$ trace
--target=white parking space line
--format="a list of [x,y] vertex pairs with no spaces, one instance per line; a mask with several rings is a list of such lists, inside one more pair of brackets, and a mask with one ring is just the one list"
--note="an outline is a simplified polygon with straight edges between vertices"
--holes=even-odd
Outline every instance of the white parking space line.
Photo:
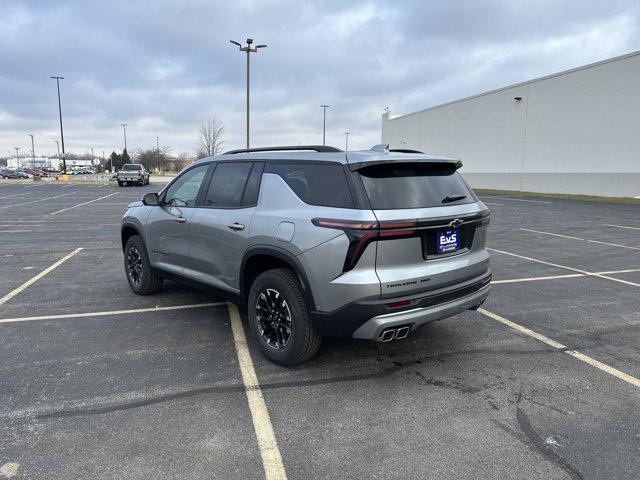
[[489,202],[485,201],[483,202],[485,205],[498,206],[503,206],[505,205],[501,203]]
[[[490,283],[495,284],[506,284],[526,282],[550,280],[572,278],[581,277],[585,277],[589,275],[578,273],[575,274],[556,275],[550,276],[543,276],[537,277],[521,278],[501,280],[495,280]],[[640,269],[626,269],[624,270],[615,270],[611,271],[595,272],[594,275],[606,275],[626,273],[640,272]]]
[[628,383],[640,389],[640,379],[639,379],[597,360],[576,350],[567,350],[567,346],[536,332],[487,310],[480,308],[478,312],[503,324],[524,334],[540,341],[555,349],[561,350],[565,353],[600,370]]
[[587,275],[579,273],[571,274],[550,276],[546,276],[525,278],[516,279],[496,280],[492,280],[491,285],[501,284],[506,284],[526,282],[539,281],[561,279],[581,277],[585,277]]
[[183,305],[134,309],[109,311],[89,312],[62,314],[24,317],[0,318],[0,324],[5,323],[10,323],[34,321],[67,319],[119,315],[155,312],[164,312],[169,311],[193,309],[220,306],[226,305],[226,302],[212,302],[208,303],[192,304]]
[[635,250],[640,250],[640,247],[637,247],[625,245],[606,242],[578,237],[571,236],[554,233],[522,228],[519,230],[535,233],[551,236],[554,236],[569,239],[583,241],[610,246]]
[[31,204],[44,201],[62,197],[64,196],[71,195],[75,194],[75,192],[70,192],[72,193],[68,193],[55,196],[51,197],[44,198],[27,202],[17,204],[2,206],[0,206],[0,209],[4,209],[11,208],[24,205]]
[[507,255],[542,264],[579,273],[583,274],[586,276],[592,276],[636,287],[640,287],[640,284],[609,276],[600,273],[587,271],[567,266],[536,259],[513,253],[487,247],[487,250]]
[[0,300],[0,305],[2,305],[18,294],[37,281],[52,271],[72,257],[84,249],[81,247],[76,249],[59,260],[15,289],[4,296]]
[[550,204],[553,202],[547,201],[520,199],[508,197],[484,197],[487,198],[496,199],[510,201],[522,202],[531,203],[546,204]]
[[103,199],[116,195],[117,195],[117,192],[101,197],[85,202],[69,207],[59,210],[49,214],[49,216],[52,216],[69,210],[77,208],[81,206],[96,202]]
[[22,193],[14,194],[10,195],[0,196],[0,199],[8,198],[12,197],[19,196],[29,195],[30,193],[26,192],[28,193]]
[[603,224],[603,226],[614,227],[618,228],[636,230],[640,230],[640,227],[627,226],[619,225],[607,224]]
[[269,415],[253,364],[247,344],[244,329],[236,306],[229,302],[228,307],[235,346],[239,364],[256,436],[261,455],[266,480],[285,480],[287,476]]
[[32,230],[0,230],[0,233],[19,233],[32,232]]

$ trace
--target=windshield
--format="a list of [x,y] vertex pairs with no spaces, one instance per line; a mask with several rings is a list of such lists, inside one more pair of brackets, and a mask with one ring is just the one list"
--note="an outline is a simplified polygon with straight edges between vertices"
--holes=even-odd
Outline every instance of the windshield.
[[142,166],[138,164],[124,164],[122,168],[122,170],[134,171],[141,170],[142,170]]
[[378,165],[360,169],[359,173],[373,209],[398,209],[419,208],[458,204],[472,203],[478,200],[456,170],[455,166],[446,164],[432,164],[403,163]]

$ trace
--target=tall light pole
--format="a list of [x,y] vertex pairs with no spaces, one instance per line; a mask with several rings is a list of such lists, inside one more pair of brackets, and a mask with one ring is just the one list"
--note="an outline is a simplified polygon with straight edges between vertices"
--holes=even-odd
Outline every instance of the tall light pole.
[[246,148],[250,149],[250,53],[256,53],[258,49],[267,47],[267,45],[262,44],[252,48],[253,40],[249,38],[246,41],[246,46],[244,47],[237,41],[230,40],[231,43],[238,46],[240,52],[246,52]]
[[323,109],[323,140],[322,144],[325,145],[326,145],[325,138],[326,140],[326,109],[331,107],[328,105],[320,105]]
[[56,79],[59,109],[60,130],[61,134],[62,152],[62,157],[63,173],[66,174],[67,172],[66,167],[65,148],[64,144],[63,125],[62,121],[61,102],[60,89],[59,84],[59,80],[64,79],[64,77],[60,76],[51,76],[52,79]]
[[159,142],[159,136],[156,136],[157,152],[157,169],[160,169],[160,159]]
[[32,149],[32,169],[35,165],[35,159],[34,140],[34,134],[26,134],[31,137]]
[[19,157],[19,151],[21,147],[14,147],[14,148],[16,151],[16,157],[17,167],[15,168],[19,169],[20,168]]
[[[60,154],[60,142],[58,140],[54,140],[54,141],[57,145],[58,159],[59,163],[58,164],[58,168],[60,167],[60,163],[61,159]],[[52,164],[49,164],[49,168],[51,165]]]
[[122,128],[123,126],[124,140],[124,151],[128,150],[127,149],[127,145],[126,130],[127,123],[121,123]]
[[345,151],[349,152],[348,151],[348,145],[350,132],[345,132]]

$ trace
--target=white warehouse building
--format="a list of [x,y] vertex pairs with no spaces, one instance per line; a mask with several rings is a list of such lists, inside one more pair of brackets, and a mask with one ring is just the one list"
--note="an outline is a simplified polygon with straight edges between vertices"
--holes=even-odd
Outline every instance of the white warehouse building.
[[415,149],[431,154],[461,158],[463,162],[462,173],[474,188],[623,197],[640,197],[640,51],[625,55],[432,107],[410,114],[394,117],[387,113],[382,116],[382,143],[388,143],[393,148]]

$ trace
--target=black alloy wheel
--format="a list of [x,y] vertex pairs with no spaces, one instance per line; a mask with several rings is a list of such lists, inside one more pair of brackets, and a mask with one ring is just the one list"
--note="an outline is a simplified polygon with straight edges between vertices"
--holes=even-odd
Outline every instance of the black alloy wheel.
[[256,303],[256,320],[261,337],[269,347],[279,350],[285,347],[288,343],[291,336],[292,328],[292,317],[290,309],[285,297],[278,291],[272,288],[266,288],[259,293]]

